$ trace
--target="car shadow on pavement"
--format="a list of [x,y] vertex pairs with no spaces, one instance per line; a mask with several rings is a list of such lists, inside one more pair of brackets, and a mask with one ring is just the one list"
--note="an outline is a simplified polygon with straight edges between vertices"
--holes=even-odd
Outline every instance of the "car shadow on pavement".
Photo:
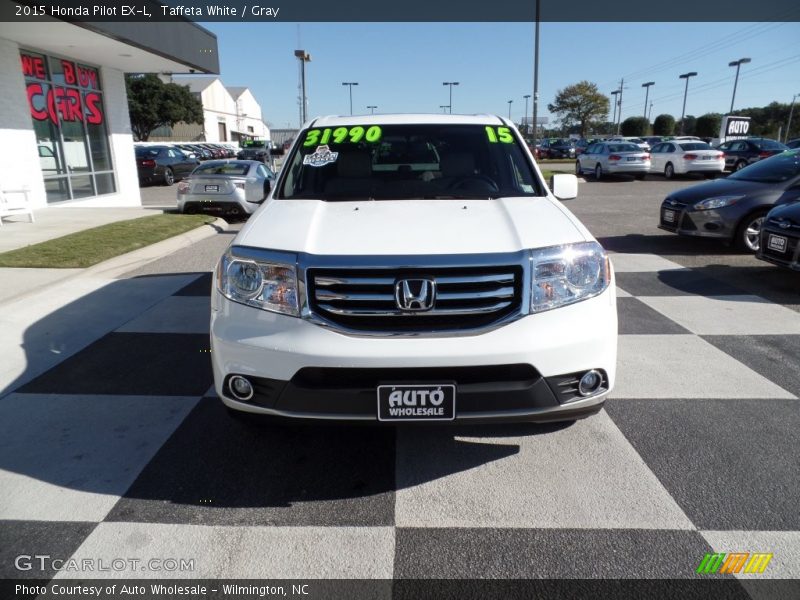
[[671,256],[722,255],[744,254],[731,246],[714,239],[694,237],[683,237],[665,233],[663,234],[630,234],[615,236],[598,237],[598,240],[606,250],[621,253],[635,253],[656,254],[667,258]]
[[[182,507],[184,519],[203,520],[197,513],[226,507],[236,511],[219,516],[220,522],[300,522],[301,504],[318,501],[343,501],[331,508],[319,508],[321,521],[349,523],[353,509],[356,522],[383,522],[397,488],[396,469],[403,456],[397,453],[398,439],[414,438],[414,431],[432,428],[335,425],[273,424],[255,426],[230,418],[218,398],[206,396],[212,384],[207,315],[210,289],[209,273],[172,273],[115,280],[63,305],[23,329],[19,346],[5,350],[17,369],[7,370],[0,397],[0,486],[6,490],[3,518],[45,518],[28,510],[34,495],[43,497],[35,510],[71,511],[85,503],[90,514],[99,494],[107,498],[110,519],[168,521],[175,518],[164,506]],[[556,433],[568,425],[435,426],[437,444],[429,460],[434,464],[414,485],[464,471],[520,453],[517,437]],[[365,505],[378,501],[374,519]],[[278,509],[254,515],[250,509]]]

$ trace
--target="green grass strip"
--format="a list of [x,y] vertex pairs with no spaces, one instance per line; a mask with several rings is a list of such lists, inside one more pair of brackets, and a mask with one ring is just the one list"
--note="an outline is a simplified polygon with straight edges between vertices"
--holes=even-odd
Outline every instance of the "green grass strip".
[[0,254],[0,267],[67,268],[84,268],[186,232],[214,221],[216,217],[205,215],[160,214],[135,219],[116,222],[78,232],[44,242],[17,249]]

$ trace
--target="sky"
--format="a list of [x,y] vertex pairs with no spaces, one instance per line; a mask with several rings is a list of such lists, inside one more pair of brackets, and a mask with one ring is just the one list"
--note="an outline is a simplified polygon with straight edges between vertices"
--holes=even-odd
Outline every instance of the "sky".
[[[249,87],[262,106],[264,120],[274,128],[296,128],[299,123],[298,61],[294,56],[295,49],[304,49],[313,57],[306,70],[309,117],[350,113],[348,89],[342,82],[359,82],[353,89],[353,114],[369,114],[368,105],[377,105],[376,113],[403,112],[442,112],[440,106],[449,104],[448,88],[443,81],[459,81],[453,89],[453,112],[508,115],[510,99],[511,117],[518,123],[525,112],[524,95],[533,93],[534,29],[533,23],[247,23],[215,22],[200,24],[217,34],[223,84]],[[680,118],[685,82],[678,75],[692,71],[699,73],[690,79],[685,114],[698,116],[708,112],[729,112],[736,68],[727,63],[746,57],[752,61],[741,66],[734,108],[762,106],[774,101],[789,103],[800,90],[800,23],[544,23],[540,24],[539,115],[554,119],[547,109],[559,89],[582,80],[594,82],[607,96],[624,77],[622,117],[642,116],[645,108],[645,81],[655,81],[649,92],[653,118],[664,112]]]

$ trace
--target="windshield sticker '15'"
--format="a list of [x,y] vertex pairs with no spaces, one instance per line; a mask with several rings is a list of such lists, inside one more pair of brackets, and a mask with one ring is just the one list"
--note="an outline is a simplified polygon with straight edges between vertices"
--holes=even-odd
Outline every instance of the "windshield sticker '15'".
[[502,127],[494,128],[487,125],[485,128],[489,141],[493,143],[501,142],[504,143],[513,143],[514,139],[509,128],[507,127]]
[[361,126],[348,127],[317,129],[309,130],[303,143],[303,147],[310,147],[319,144],[325,145],[331,142],[338,144],[347,143],[357,143],[363,140],[372,143],[379,141],[382,136],[382,129],[378,126],[372,126],[366,129]]
[[316,148],[314,152],[305,156],[302,164],[314,167],[319,167],[336,162],[339,152],[332,152],[327,145],[321,145]]

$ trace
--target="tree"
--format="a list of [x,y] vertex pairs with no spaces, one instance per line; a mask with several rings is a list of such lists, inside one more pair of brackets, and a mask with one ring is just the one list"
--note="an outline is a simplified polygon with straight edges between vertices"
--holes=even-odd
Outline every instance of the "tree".
[[644,117],[630,117],[621,122],[621,134],[624,136],[643,136],[648,134],[649,126],[649,121]]
[[165,83],[155,74],[134,75],[130,74],[125,76],[131,125],[135,138],[140,141],[147,141],[153,130],[165,126],[172,127],[179,122],[202,124],[204,120],[202,103],[190,92],[188,87],[172,83]]
[[653,134],[659,136],[667,136],[674,135],[675,129],[675,118],[668,114],[661,114],[656,117],[653,126]]
[[581,137],[585,137],[588,129],[602,121],[607,119],[610,104],[609,98],[598,91],[597,85],[587,81],[582,81],[573,85],[568,86],[557,92],[554,103],[548,105],[548,110],[552,113],[559,116],[564,128],[577,126]]
[[676,128],[679,134],[680,135],[695,136],[695,131],[697,118],[691,115],[686,115],[682,124],[680,121],[676,124]]
[[722,115],[718,113],[707,113],[697,118],[695,126],[695,135],[704,138],[714,138],[718,137],[721,124]]

